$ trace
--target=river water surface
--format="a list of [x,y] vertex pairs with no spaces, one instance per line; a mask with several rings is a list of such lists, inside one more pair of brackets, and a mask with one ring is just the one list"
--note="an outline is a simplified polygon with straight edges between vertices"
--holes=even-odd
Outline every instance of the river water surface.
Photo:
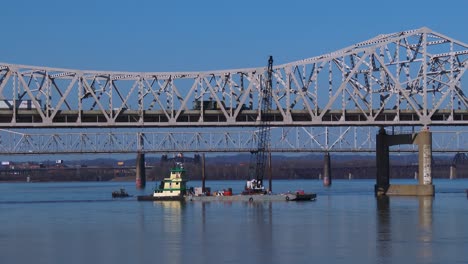
[[[156,183],[149,182],[145,191],[136,190],[133,183],[100,182],[86,183],[0,183],[0,263],[68,263],[290,263],[468,263],[468,201],[465,191],[468,187],[468,180],[435,180],[436,196],[427,198],[405,197],[391,197],[387,199],[376,199],[373,194],[374,180],[335,180],[330,188],[323,187],[321,182],[316,180],[280,181],[273,181],[275,193],[301,189],[318,193],[317,200],[312,202],[206,202],[138,202],[135,198],[111,199],[111,192],[123,187],[132,195],[149,194]],[[243,181],[213,181],[206,184],[213,190],[231,187],[234,192],[241,192]],[[193,186],[200,186],[200,182],[188,182]],[[408,180],[396,183],[416,183]]]

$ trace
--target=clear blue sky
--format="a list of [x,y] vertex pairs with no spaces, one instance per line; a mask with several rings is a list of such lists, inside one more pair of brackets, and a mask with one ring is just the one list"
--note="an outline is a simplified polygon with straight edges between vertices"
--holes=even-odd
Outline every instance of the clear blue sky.
[[57,0],[11,0],[2,2],[0,11],[1,21],[0,62],[83,69],[138,71],[205,71],[220,69],[253,67],[266,65],[268,55],[274,55],[275,65],[327,53],[367,39],[382,33],[389,33],[426,26],[463,42],[468,42],[467,29],[468,0],[426,1],[397,0],[387,1],[314,1],[310,0],[268,1],[238,0],[234,1],[212,0],[183,1],[147,0],[121,1],[79,0],[75,1]]

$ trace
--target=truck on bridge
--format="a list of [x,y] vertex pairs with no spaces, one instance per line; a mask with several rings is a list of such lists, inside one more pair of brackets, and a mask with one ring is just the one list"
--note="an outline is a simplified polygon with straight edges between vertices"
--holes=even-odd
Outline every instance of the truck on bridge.
[[[220,105],[216,100],[196,100],[193,102],[193,106],[192,110],[221,110],[221,104],[223,108],[227,110],[231,109],[230,107],[226,107],[223,101],[222,100]],[[242,104],[240,110],[250,110],[253,109],[248,107],[244,104]],[[239,108],[238,107],[238,105],[237,105],[235,109]]]
[[[219,103],[215,100],[195,100],[193,103],[193,110],[220,110],[221,108]],[[225,107],[223,102],[220,103]]]

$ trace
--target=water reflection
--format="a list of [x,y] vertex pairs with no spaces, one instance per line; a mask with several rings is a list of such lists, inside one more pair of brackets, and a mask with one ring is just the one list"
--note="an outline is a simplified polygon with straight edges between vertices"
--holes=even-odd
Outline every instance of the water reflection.
[[160,210],[159,220],[154,223],[155,225],[159,225],[159,233],[160,235],[155,246],[160,248],[158,258],[163,263],[175,263],[173,264],[183,263],[184,257],[183,247],[184,221],[184,211],[185,203],[178,201],[162,201],[160,202],[153,202],[153,207]]
[[420,258],[426,260],[431,260],[433,256],[432,253],[432,239],[433,241],[432,232],[432,222],[433,197],[429,196],[430,197],[419,197],[419,229],[420,227],[419,234],[419,241],[421,246],[418,253]]
[[185,203],[178,201],[164,201],[160,202],[153,202],[153,207],[159,207],[162,209],[164,230],[169,233],[178,233],[182,231],[182,208]]
[[275,263],[271,255],[274,251],[273,246],[274,237],[273,226],[273,206],[271,202],[267,203],[257,202],[248,203],[248,202],[227,203],[219,202],[203,202],[199,203],[192,203],[196,216],[200,211],[201,219],[195,219],[199,224],[200,228],[196,228],[197,241],[200,241],[200,251],[194,262],[199,263],[219,262],[222,263]]
[[[415,197],[392,197],[385,196],[376,198],[377,208],[377,232],[376,236],[377,250],[377,257],[384,263],[389,263],[394,262],[395,258],[402,257],[400,250],[396,246],[401,246],[397,242],[402,241],[410,241],[414,238],[418,239],[416,240],[418,247],[404,250],[414,250],[418,260],[428,261],[432,260],[432,217],[433,201],[434,197],[429,196]],[[414,202],[418,203],[417,211],[417,215],[411,213],[416,211]],[[417,227],[413,227],[413,223],[417,223]],[[417,222],[411,220],[417,217]],[[391,200],[395,203],[391,206]],[[411,233],[416,232],[414,236]]]
[[376,198],[377,202],[377,236],[376,234],[377,252],[378,258],[385,262],[381,263],[388,263],[384,261],[391,259],[392,251],[392,238],[391,225],[390,202],[390,197],[386,196],[379,196]]
[[[244,204],[252,210],[254,223],[251,225],[249,225],[249,230],[253,236],[253,246],[259,250],[260,254],[255,254],[257,257],[255,263],[273,263],[273,261],[271,253],[274,252],[273,247],[272,241],[274,241],[273,230],[272,202],[254,202]],[[266,254],[265,252],[270,252]]]

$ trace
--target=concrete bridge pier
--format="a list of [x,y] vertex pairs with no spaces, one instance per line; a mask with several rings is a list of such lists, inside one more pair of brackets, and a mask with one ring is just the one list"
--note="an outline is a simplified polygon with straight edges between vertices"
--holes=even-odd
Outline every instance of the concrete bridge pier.
[[201,166],[202,182],[202,193],[205,193],[206,191],[205,180],[206,182],[205,171],[205,153],[202,153]]
[[424,129],[418,133],[414,141],[415,144],[418,144],[418,164],[419,162],[418,171],[418,181],[419,185],[432,185],[432,133],[427,130],[429,129]]
[[457,177],[457,170],[455,165],[451,165],[450,168],[450,177],[451,181],[452,179],[456,179]]
[[375,188],[375,193],[377,196],[386,194],[389,188],[390,184],[389,163],[389,145],[387,141],[387,136],[388,136],[383,128],[381,128],[376,138],[376,162],[377,176]]
[[137,153],[136,164],[136,187],[140,189],[144,189],[146,185],[146,180],[145,161],[145,154],[143,153]]
[[323,175],[323,184],[326,188],[327,187],[331,186],[332,182],[331,169],[331,161],[329,152],[326,152],[324,156],[324,160]]
[[[375,195],[396,195],[419,196],[433,196],[435,191],[432,182],[432,134],[427,128],[423,128],[419,133],[394,135],[387,135],[384,129],[381,128],[377,137],[376,147],[377,181],[375,187]],[[412,185],[391,185],[389,179],[389,146],[397,145],[400,144],[418,144],[418,175],[418,184]]]
[[268,152],[268,167],[269,185],[268,192],[271,193],[272,191],[272,159],[271,152]]

